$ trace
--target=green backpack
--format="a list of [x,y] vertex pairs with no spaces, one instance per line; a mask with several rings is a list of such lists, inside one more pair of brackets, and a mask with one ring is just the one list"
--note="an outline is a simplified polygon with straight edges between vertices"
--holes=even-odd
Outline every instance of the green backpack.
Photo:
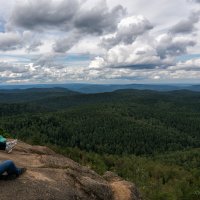
[[0,142],[6,142],[6,138],[4,138],[4,137],[0,135]]

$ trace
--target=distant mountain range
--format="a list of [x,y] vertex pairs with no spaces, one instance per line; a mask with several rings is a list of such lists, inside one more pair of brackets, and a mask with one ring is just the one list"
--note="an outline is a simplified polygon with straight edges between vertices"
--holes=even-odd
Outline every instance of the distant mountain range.
[[161,91],[187,90],[194,91],[200,91],[200,85],[197,85],[187,84],[188,85],[180,84],[173,85],[169,84],[159,84],[161,85],[155,84],[125,84],[127,85],[119,84],[84,84],[78,83],[72,84],[74,83],[70,84],[43,84],[23,85],[0,85],[0,90],[11,90],[31,89],[32,88],[59,88],[63,88],[74,91],[82,93],[86,93],[90,94],[91,93],[95,93],[112,92],[116,90],[127,89],[150,90]]

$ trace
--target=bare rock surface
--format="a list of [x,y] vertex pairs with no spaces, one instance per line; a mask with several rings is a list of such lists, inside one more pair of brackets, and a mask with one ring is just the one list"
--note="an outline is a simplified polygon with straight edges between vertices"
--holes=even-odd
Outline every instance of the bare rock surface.
[[111,172],[107,172],[103,177],[99,175],[87,167],[82,166],[70,159],[61,155],[57,154],[49,148],[41,146],[32,146],[22,142],[18,142],[18,144],[10,155],[3,151],[0,151],[0,162],[6,160],[13,160],[16,164],[18,166],[27,168],[27,172],[15,180],[6,181],[0,180],[0,194],[2,200],[55,200],[53,199],[60,200],[140,200],[141,198],[137,189],[133,183],[125,181]]

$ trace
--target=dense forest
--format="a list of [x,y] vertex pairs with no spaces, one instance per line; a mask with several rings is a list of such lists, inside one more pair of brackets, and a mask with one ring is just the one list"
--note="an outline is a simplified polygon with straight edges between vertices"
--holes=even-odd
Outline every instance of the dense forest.
[[121,176],[136,183],[139,187],[143,195],[144,199],[155,200],[179,200],[196,200],[200,198],[200,93],[184,90],[168,92],[129,90],[120,90],[108,93],[90,94],[83,94],[60,88],[47,89],[9,90],[0,90],[0,122],[1,134],[8,135],[11,137],[18,138],[33,144],[38,144],[47,145],[59,152],[68,156],[82,164],[90,166],[99,173],[103,173],[108,170],[115,171]]

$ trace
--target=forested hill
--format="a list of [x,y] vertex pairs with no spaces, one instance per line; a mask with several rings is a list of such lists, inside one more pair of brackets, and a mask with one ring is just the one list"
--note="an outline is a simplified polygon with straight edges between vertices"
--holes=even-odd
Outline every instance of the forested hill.
[[0,91],[0,134],[21,139],[29,143],[38,145],[38,144],[51,146],[57,151],[70,157],[83,165],[88,165],[99,173],[103,173],[108,170],[116,172],[121,176],[136,183],[139,187],[143,195],[145,200],[194,200],[200,199],[200,172],[199,168],[200,142],[200,93],[186,90],[182,90],[167,92],[163,92],[144,90],[119,90],[112,92],[93,94],[83,94],[59,88],[53,88],[51,89],[36,89],[5,91]]
[[111,93],[91,94],[79,94],[63,91],[59,89],[52,89],[42,90],[44,93],[34,90],[30,90],[22,92],[8,93],[13,97],[11,102],[19,102],[19,96],[14,96],[16,93],[22,95],[23,103],[0,103],[0,110],[1,118],[0,123],[1,127],[25,140],[40,140],[41,144],[51,143],[59,145],[65,145],[99,153],[121,154],[125,153],[138,155],[186,149],[189,148],[200,147],[200,93],[189,91],[159,92],[153,91],[127,90],[119,90]]
[[45,98],[45,99],[53,97],[66,96],[70,96],[75,95],[80,93],[63,88],[60,88],[56,87],[54,88],[38,88],[20,89],[16,89],[6,90],[0,89],[0,103],[10,103],[29,102],[34,101],[36,100]]
[[141,105],[152,106],[160,106],[160,109],[168,109],[169,107],[172,109],[179,109],[190,110],[195,111],[200,110],[200,93],[186,90],[181,90],[165,92],[161,92],[149,90],[134,90],[130,89],[122,90],[117,90],[114,92],[101,93],[93,94],[83,94],[76,92],[63,88],[32,88],[30,89],[0,90],[0,114],[4,116],[5,115],[19,114],[29,112],[34,113],[46,111],[56,111],[70,108],[71,107],[77,107],[85,105],[92,105],[106,103],[104,104],[114,103],[127,105],[131,104],[139,104],[139,109]]

